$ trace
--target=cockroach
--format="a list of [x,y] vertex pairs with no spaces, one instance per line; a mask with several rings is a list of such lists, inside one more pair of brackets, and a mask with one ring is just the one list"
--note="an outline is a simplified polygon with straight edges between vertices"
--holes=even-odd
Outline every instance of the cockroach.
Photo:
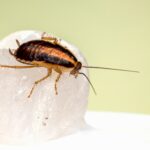
[[22,44],[17,40],[16,40],[18,47],[13,53],[9,48],[9,53],[13,56],[14,56],[17,61],[21,63],[26,64],[25,66],[18,66],[0,65],[0,67],[11,68],[19,69],[32,68],[39,67],[43,67],[47,68],[47,74],[42,78],[34,82],[34,84],[32,87],[28,96],[28,98],[30,98],[33,92],[35,87],[41,82],[46,79],[51,75],[52,69],[56,71],[58,75],[55,81],[55,90],[56,96],[58,93],[57,88],[57,84],[63,72],[68,72],[76,77],[80,74],[84,76],[88,81],[92,88],[95,94],[96,94],[96,92],[91,82],[88,77],[84,73],[80,71],[82,67],[86,68],[105,69],[122,71],[133,72],[139,72],[137,71],[129,70],[113,68],[104,67],[86,66],[82,65],[82,64],[69,49],[61,44],[60,40],[54,37],[48,36],[45,37],[43,32],[40,40],[32,40]]

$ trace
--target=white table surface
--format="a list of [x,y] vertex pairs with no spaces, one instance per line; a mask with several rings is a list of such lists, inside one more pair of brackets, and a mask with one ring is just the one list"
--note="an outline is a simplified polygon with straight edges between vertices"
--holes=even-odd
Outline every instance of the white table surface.
[[0,145],[0,150],[4,150],[8,149],[15,150],[22,150],[26,149],[30,150],[34,149],[39,150],[82,150],[86,149],[93,150],[150,150],[150,115],[137,114],[127,113],[123,113],[101,112],[88,112],[86,116],[86,120],[89,126],[87,128],[76,133],[65,137],[50,141],[46,143],[32,146],[10,146]]

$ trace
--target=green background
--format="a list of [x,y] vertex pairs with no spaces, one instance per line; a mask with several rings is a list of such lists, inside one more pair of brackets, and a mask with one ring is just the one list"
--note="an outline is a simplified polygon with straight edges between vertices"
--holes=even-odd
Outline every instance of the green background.
[[140,74],[123,72],[104,70],[90,70],[90,78],[97,92],[97,97],[91,90],[89,98],[89,110],[110,111],[116,111],[131,112],[146,113],[150,114],[150,35],[150,0],[58,0],[0,0],[0,37],[1,39],[11,33],[20,30],[26,30],[28,29],[44,31],[51,33],[66,40],[80,48],[90,65],[112,67],[137,70],[141,72]]

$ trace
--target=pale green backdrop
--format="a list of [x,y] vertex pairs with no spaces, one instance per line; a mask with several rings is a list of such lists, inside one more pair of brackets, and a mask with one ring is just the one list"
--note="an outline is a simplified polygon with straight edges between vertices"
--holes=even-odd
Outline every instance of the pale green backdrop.
[[97,91],[98,95],[96,97],[91,90],[89,100],[89,110],[110,111],[120,111],[131,112],[146,113],[150,114],[150,39],[150,0],[0,0],[0,37],[1,39],[11,33],[16,31],[29,29],[45,31],[60,37],[74,44],[79,47],[90,65],[104,66],[139,70],[141,74],[119,72],[102,70],[90,70],[90,74],[91,80]]

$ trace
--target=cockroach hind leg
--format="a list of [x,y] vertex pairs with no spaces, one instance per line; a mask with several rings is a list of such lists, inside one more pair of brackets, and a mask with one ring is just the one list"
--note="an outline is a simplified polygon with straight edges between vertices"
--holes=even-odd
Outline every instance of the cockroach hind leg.
[[34,82],[34,86],[33,84],[31,91],[30,89],[30,92],[28,96],[28,98],[30,98],[35,88],[39,83],[48,78],[51,74],[51,69],[48,69],[47,75],[40,79]]
[[37,67],[38,66],[15,66],[3,65],[0,64],[0,67],[3,68],[7,68],[20,69],[25,69]]
[[50,36],[43,36],[47,33],[45,32],[43,32],[41,36],[41,40],[47,41],[55,45],[58,45],[66,49],[69,49],[67,47],[62,45],[61,43],[61,39],[57,39],[56,37]]
[[45,36],[46,34],[46,32],[43,32],[41,36],[41,40],[47,41],[52,43],[56,45],[59,45],[60,42],[59,41],[56,37],[50,36]]
[[58,46],[65,48],[63,49],[68,49],[68,47],[61,44],[61,39],[58,39],[54,37],[49,37],[51,36],[47,37],[42,37],[41,39],[45,41],[47,41],[55,45],[60,45]]
[[58,40],[54,37],[42,37],[41,39],[45,41],[51,42],[56,45],[57,43],[58,45]]

